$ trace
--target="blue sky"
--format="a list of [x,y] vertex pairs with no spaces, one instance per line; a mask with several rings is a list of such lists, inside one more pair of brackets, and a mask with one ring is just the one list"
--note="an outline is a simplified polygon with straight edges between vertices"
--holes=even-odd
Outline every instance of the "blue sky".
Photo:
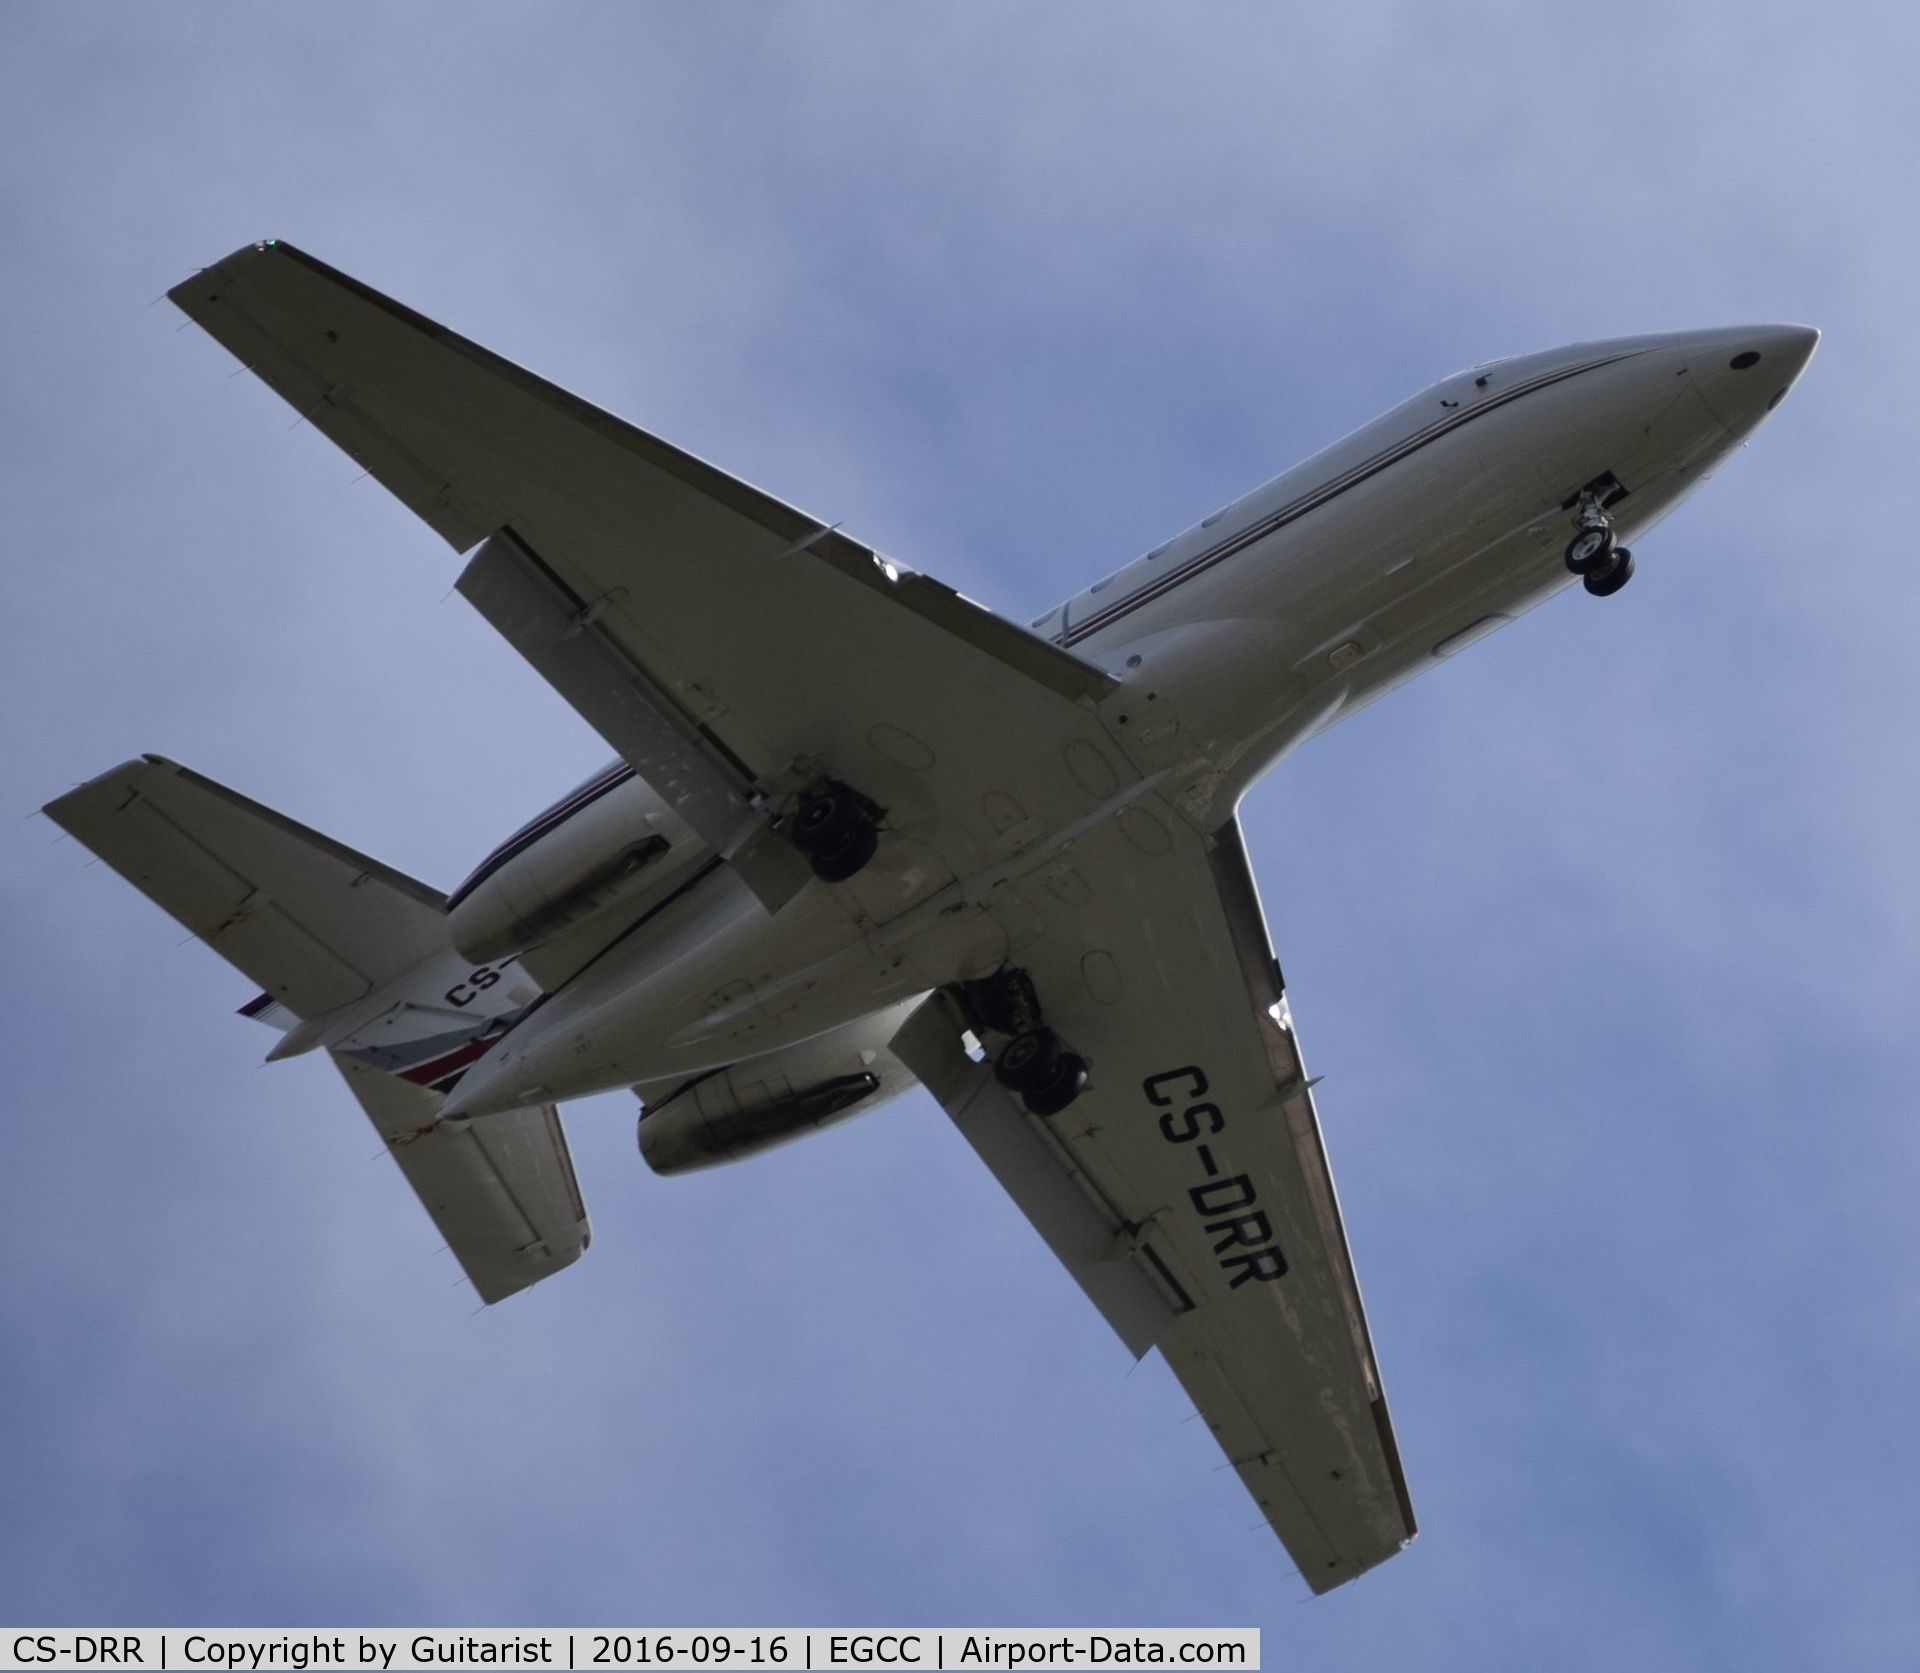
[[[1908,8],[1766,6],[1259,7],[99,8],[13,4],[0,15],[11,93],[0,109],[0,486],[7,510],[0,672],[18,817],[0,827],[11,1146],[0,1192],[0,1618],[81,1623],[1226,1623],[1264,1626],[1269,1667],[1909,1667],[1919,1635],[1916,1013],[1914,415],[1913,17]],[[1160,1365],[1128,1360],[930,1102],[918,1096],[804,1145],[706,1176],[657,1181],[634,1152],[631,1100],[599,1098],[568,1112],[597,1243],[565,1277],[484,1315],[324,1062],[257,1066],[270,1037],[232,1014],[247,985],[31,812],[59,790],[141,750],[160,750],[443,887],[606,751],[449,590],[457,565],[430,534],[155,298],[193,267],[276,234],[1022,619],[1445,373],[1479,360],[1615,333],[1781,318],[1823,327],[1820,356],[1773,422],[1642,549],[1635,585],[1603,604],[1575,591],[1308,747],[1255,791],[1243,816],[1311,1065],[1423,1529],[1411,1553],[1329,1599],[1311,1602]]]

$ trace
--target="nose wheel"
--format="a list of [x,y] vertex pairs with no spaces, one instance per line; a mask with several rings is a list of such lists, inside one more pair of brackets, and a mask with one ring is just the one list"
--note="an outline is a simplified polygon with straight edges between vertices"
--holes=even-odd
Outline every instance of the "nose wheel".
[[1577,512],[1578,528],[1564,550],[1564,560],[1568,571],[1581,578],[1587,592],[1598,597],[1609,596],[1624,587],[1633,574],[1633,555],[1627,548],[1619,545],[1605,509],[1597,497],[1588,493],[1581,496]]
[[1583,577],[1602,569],[1610,562],[1617,548],[1615,536],[1609,524],[1602,521],[1581,527],[1567,545],[1564,556],[1567,569],[1574,575]]
[[1634,571],[1633,553],[1626,547],[1616,546],[1607,565],[1583,575],[1583,585],[1590,594],[1597,597],[1610,596],[1623,588],[1631,578]]

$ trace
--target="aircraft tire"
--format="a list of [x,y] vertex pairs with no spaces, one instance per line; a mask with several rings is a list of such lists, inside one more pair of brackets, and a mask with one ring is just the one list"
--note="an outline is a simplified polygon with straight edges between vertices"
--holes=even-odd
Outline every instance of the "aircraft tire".
[[1633,554],[1628,548],[1620,547],[1615,550],[1612,562],[1604,569],[1584,576],[1583,585],[1590,594],[1597,597],[1611,596],[1621,590],[1632,577],[1634,570]]
[[1585,527],[1578,530],[1565,548],[1564,559],[1567,569],[1573,574],[1584,577],[1604,569],[1616,550],[1615,536],[1610,528],[1602,524]]
[[1031,1094],[1051,1085],[1055,1078],[1062,1058],[1060,1042],[1051,1028],[1040,1026],[1017,1035],[1002,1049],[995,1063],[995,1074],[1001,1085],[1024,1095]]
[[809,858],[816,877],[828,883],[842,882],[857,874],[876,854],[879,835],[870,825],[857,824],[834,845],[810,851]]
[[793,820],[792,839],[808,856],[833,851],[839,847],[865,823],[864,812],[856,795],[846,785],[831,780],[805,799]]
[[1053,1079],[1045,1086],[1023,1094],[1023,1101],[1029,1112],[1037,1116],[1048,1117],[1061,1113],[1075,1101],[1087,1084],[1088,1068],[1084,1060],[1074,1053],[1064,1051],[1058,1055]]

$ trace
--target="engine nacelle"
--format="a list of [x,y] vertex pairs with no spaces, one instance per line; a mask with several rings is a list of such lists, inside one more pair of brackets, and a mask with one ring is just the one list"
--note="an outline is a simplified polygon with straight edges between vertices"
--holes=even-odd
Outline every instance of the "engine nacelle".
[[765,1150],[873,1108],[916,1085],[915,1077],[885,1047],[920,1002],[917,998],[796,1045],[785,1047],[688,1081],[654,1083],[635,1087],[643,1103],[638,1132],[641,1153],[652,1170],[663,1175],[695,1170]]
[[449,930],[455,947],[476,964],[499,960],[535,946],[591,918],[617,910],[635,915],[676,887],[707,852],[666,803],[624,764],[616,764],[559,800],[501,844],[450,897]]

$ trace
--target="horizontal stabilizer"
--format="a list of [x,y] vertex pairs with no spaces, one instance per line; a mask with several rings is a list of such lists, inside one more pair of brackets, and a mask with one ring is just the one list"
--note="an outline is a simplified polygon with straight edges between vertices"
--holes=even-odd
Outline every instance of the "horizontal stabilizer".
[[294,1014],[306,1019],[350,1004],[448,946],[444,896],[419,882],[161,757],[147,756],[120,766],[46,805],[52,819]]
[[492,1115],[471,1123],[438,1123],[442,1095],[336,1054],[330,1054],[484,1303],[493,1304],[574,1263],[587,1247],[592,1235],[558,1110],[550,1105]]

